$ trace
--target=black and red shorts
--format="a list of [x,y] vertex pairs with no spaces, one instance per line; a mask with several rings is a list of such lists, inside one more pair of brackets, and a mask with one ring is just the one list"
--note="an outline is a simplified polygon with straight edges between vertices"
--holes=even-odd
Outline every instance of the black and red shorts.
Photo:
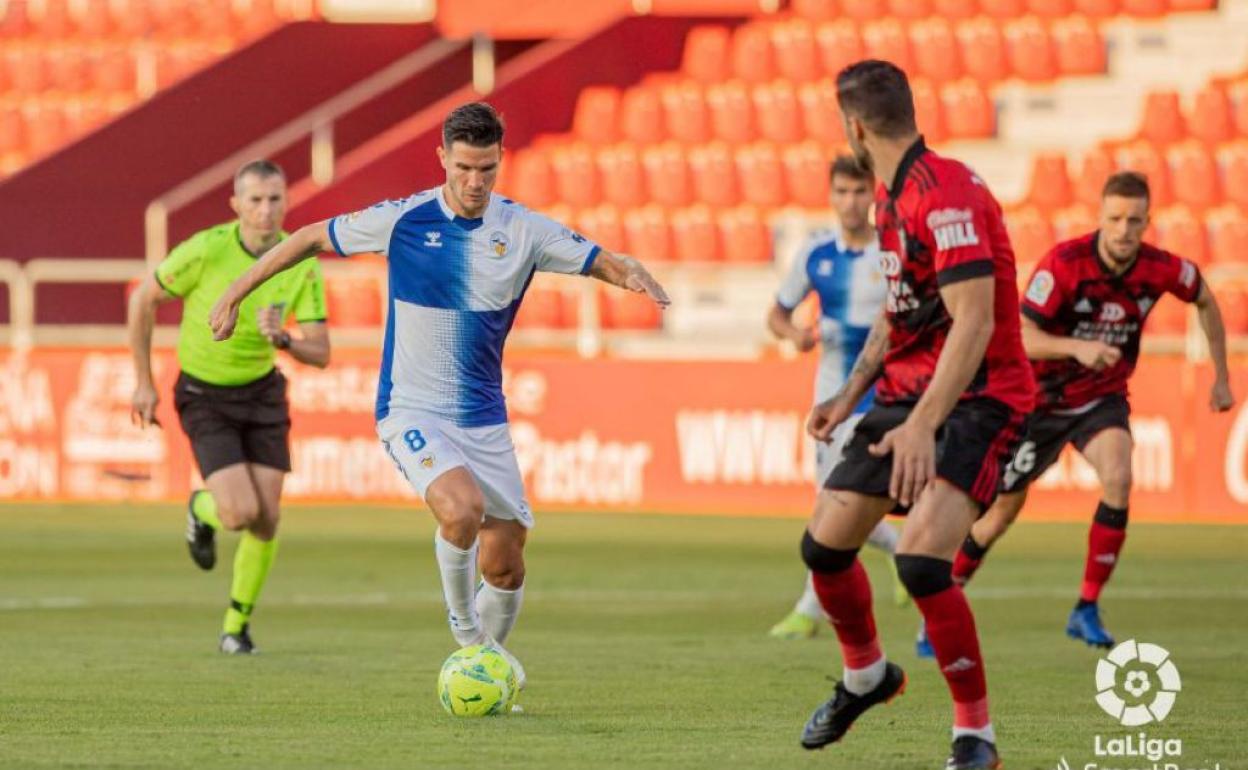
[[1036,411],[1028,418],[1023,438],[1007,467],[1002,479],[1001,492],[1014,492],[1026,488],[1056,462],[1061,452],[1068,443],[1081,452],[1096,435],[1107,429],[1120,428],[1130,432],[1129,418],[1130,408],[1125,396],[1116,394],[1102,397],[1085,410],[1074,413],[1068,412]]
[[[1002,474],[1020,439],[1025,416],[994,399],[981,397],[958,402],[936,434],[936,472],[938,477],[962,490],[986,510],[998,493]],[[902,424],[913,410],[914,403],[882,405],[877,403],[860,421],[845,448],[843,461],[834,468],[824,486],[828,489],[845,490],[878,497],[888,498],[893,456],[876,457],[867,450],[869,446],[879,441],[885,433]]]

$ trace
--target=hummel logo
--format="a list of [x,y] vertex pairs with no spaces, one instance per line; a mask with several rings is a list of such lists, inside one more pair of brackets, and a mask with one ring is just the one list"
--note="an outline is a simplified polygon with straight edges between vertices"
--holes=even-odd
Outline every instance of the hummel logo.
[[950,674],[968,671],[976,667],[976,663],[968,658],[962,657],[942,669],[946,673]]
[[427,231],[425,234],[426,239],[424,243],[425,246],[439,248],[442,246],[441,233],[437,231]]
[[1093,307],[1089,300],[1085,297],[1080,299],[1075,305],[1074,310],[1079,313],[1089,313],[1093,312]]
[[1105,554],[1099,554],[1093,557],[1093,561],[1102,564],[1111,565],[1116,563],[1116,555],[1112,553],[1107,553]]

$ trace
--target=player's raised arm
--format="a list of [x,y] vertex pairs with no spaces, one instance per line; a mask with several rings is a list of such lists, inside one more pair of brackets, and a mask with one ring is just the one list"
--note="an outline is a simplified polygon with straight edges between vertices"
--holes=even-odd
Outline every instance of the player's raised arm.
[[672,303],[666,292],[641,263],[633,257],[621,254],[617,254],[601,248],[595,256],[587,274],[606,283],[640,293],[645,293],[658,305],[663,309]]
[[232,335],[238,319],[239,306],[249,294],[271,277],[307,258],[325,251],[335,250],[330,236],[328,221],[322,221],[301,228],[271,248],[249,269],[231,284],[213,307],[209,322],[216,340],[228,339]]
[[1199,292],[1195,301],[1201,326],[1209,345],[1211,357],[1215,368],[1215,378],[1210,397],[1210,408],[1216,412],[1225,412],[1234,406],[1235,400],[1230,388],[1225,328],[1216,298],[1206,283],[1202,282]]

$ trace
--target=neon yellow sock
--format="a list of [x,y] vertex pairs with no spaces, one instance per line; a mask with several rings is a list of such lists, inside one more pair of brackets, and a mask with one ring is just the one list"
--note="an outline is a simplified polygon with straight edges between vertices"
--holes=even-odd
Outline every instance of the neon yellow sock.
[[230,606],[225,615],[223,631],[228,634],[237,634],[248,621],[268,574],[277,550],[277,540],[262,541],[249,532],[243,532],[236,550],[232,582]]
[[222,525],[218,515],[216,502],[210,491],[206,489],[194,491],[191,501],[191,511],[197,519],[218,531],[222,530]]

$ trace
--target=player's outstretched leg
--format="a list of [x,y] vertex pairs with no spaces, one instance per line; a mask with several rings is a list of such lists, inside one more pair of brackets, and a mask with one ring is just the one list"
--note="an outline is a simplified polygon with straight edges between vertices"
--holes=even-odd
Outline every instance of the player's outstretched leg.
[[820,624],[825,616],[815,591],[811,574],[808,572],[805,586],[803,592],[792,611],[770,629],[769,636],[774,638],[790,640],[811,638],[816,635]]
[[277,539],[262,540],[250,531],[244,531],[241,536],[235,554],[229,607],[226,612],[219,644],[220,651],[227,654],[251,654],[257,651],[249,632],[249,620],[272,565],[277,551]]
[[1066,634],[1072,638],[1084,641],[1091,646],[1109,648],[1114,645],[1115,639],[1105,628],[1101,619],[1098,604],[1101,591],[1112,575],[1125,540],[1128,512],[1126,508],[1115,508],[1102,501],[1099,505],[1089,532],[1085,571],[1079,599],[1068,620]]
[[211,570],[216,564],[216,545],[215,540],[216,532],[221,529],[222,525],[218,515],[215,499],[209,490],[202,489],[192,491],[188,502],[186,539],[190,556],[193,562],[203,570]]

